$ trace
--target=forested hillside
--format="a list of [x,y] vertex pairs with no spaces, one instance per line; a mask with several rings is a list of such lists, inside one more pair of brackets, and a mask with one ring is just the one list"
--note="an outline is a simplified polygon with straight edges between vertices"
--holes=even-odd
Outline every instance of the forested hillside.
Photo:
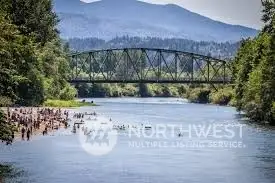
[[11,0],[0,0],[0,61],[0,105],[16,104],[30,106],[34,106],[42,104],[47,99],[73,99],[77,91],[66,82],[68,75],[69,64],[67,55],[69,48],[61,44],[58,32],[56,28],[58,21],[56,14],[52,10],[52,0],[19,0],[15,1]]
[[[209,41],[222,42],[231,41],[236,42],[243,38],[254,37],[258,32],[257,30],[238,25],[232,25],[217,21],[193,12],[175,4],[159,5],[137,0],[106,0],[94,1],[90,3],[85,3],[79,0],[54,0],[54,8],[60,19],[59,27],[62,38],[66,39],[75,37],[82,38],[95,37],[106,40],[110,40],[117,36],[121,37],[122,36],[143,37],[178,38],[189,39],[199,41]],[[165,1],[168,3],[175,3],[175,1]]]
[[166,39],[149,37],[145,38],[123,36],[125,37],[118,37],[111,40],[107,41],[101,39],[93,38],[83,38],[85,39],[77,38],[73,38],[68,40],[70,46],[72,50],[77,51],[85,51],[95,49],[118,48],[134,47],[155,48],[160,48],[177,50],[196,53],[204,55],[210,55],[217,58],[229,59],[234,57],[238,49],[240,44],[239,42],[233,43],[226,42],[224,43],[209,42],[203,41],[198,42],[190,40],[184,39]]
[[263,29],[258,36],[254,39],[249,39],[243,42],[239,51],[235,59],[236,87],[235,93],[236,97],[236,103],[238,110],[244,110],[251,119],[258,121],[262,121],[271,122],[275,125],[275,0],[271,1],[265,0],[263,3],[264,7],[262,20],[264,21],[265,25]]

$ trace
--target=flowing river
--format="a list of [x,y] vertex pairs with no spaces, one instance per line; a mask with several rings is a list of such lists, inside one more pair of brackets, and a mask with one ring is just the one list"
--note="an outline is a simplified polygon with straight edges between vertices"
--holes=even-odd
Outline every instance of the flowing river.
[[[111,182],[118,183],[171,183],[175,182],[200,183],[275,183],[275,130],[250,124],[241,118],[234,108],[209,105],[190,104],[181,99],[165,98],[152,98],[148,99],[130,98],[120,98],[116,99],[93,99],[100,107],[84,107],[76,109],[72,109],[71,113],[76,112],[95,112],[118,124],[141,124],[166,128],[165,134],[152,133],[153,128],[142,132],[140,137],[133,131],[119,131],[116,141],[112,142],[112,149],[106,155],[96,156],[81,145],[80,135],[71,133],[71,129],[61,130],[51,135],[45,137],[41,136],[34,137],[31,142],[17,142],[11,146],[0,145],[0,162],[11,163],[24,170],[24,174],[16,179],[19,182],[46,183],[107,183]],[[205,134],[200,133],[199,129],[204,128]],[[217,128],[213,127],[218,124],[220,128],[216,134]]]

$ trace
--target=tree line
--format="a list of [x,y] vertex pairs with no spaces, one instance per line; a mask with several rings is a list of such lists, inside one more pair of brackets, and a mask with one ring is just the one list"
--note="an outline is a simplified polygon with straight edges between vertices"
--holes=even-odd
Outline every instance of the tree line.
[[50,98],[71,99],[75,96],[76,92],[66,81],[69,71],[69,59],[67,56],[69,52],[68,45],[62,44],[57,28],[58,19],[56,15],[52,10],[52,0],[0,0],[1,5],[0,10],[0,69],[0,95],[3,102],[28,106],[34,106],[42,104],[45,100]]
[[242,41],[241,46],[235,58],[234,64],[235,82],[236,86],[235,91],[236,106],[238,110],[246,111],[246,113],[252,120],[269,122],[275,125],[275,0],[262,0],[263,7],[263,13],[262,20],[265,24],[263,28],[257,37],[253,39],[249,39]]
[[[76,94],[76,89],[70,86],[67,80],[70,67],[68,55],[69,51],[68,45],[62,43],[57,28],[58,19],[52,8],[52,0],[0,0],[0,89],[0,106],[12,105],[29,106],[38,106],[48,99],[62,99],[66,100],[73,99]],[[8,141],[12,130],[6,121],[2,111],[0,109],[0,139]]]
[[108,41],[96,38],[72,38],[68,40],[63,40],[68,43],[73,51],[88,51],[92,49],[98,49],[119,48],[132,47],[132,48],[136,47],[141,48],[139,47],[150,48],[159,48],[176,50],[190,52],[204,55],[222,59],[230,59],[234,57],[240,45],[240,42],[233,43],[227,42],[222,43],[201,41],[196,41],[185,39],[180,39],[176,38],[170,39],[165,39],[153,37],[145,37],[147,38],[125,36],[121,37],[117,37]]

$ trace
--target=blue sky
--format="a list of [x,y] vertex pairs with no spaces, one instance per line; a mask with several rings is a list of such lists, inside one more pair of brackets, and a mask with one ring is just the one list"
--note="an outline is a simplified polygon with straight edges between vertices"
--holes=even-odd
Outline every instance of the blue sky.
[[[162,4],[173,3],[192,11],[219,21],[226,22],[226,23],[243,25],[259,29],[262,25],[261,21],[261,0],[141,0],[150,3]],[[87,2],[92,2],[96,0],[81,0]]]

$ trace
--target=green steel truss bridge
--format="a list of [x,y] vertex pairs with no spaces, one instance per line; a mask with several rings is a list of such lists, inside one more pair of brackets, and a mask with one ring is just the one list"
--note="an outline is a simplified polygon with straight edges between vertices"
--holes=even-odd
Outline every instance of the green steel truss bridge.
[[71,60],[70,65],[71,69],[71,73],[69,81],[71,83],[171,83],[194,84],[228,84],[232,83],[232,73],[230,65],[228,62],[207,56],[191,53],[173,50],[144,48],[126,48],[122,49],[95,50],[87,52],[75,53],[70,56]]

